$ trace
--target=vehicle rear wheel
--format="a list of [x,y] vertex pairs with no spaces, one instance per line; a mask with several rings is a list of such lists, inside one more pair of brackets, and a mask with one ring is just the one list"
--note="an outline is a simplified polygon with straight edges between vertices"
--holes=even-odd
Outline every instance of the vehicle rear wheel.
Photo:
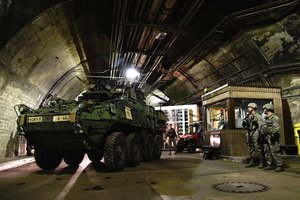
[[79,150],[68,150],[64,152],[63,158],[66,164],[68,164],[70,166],[78,166],[82,161],[85,153],[83,152],[85,151]]
[[61,152],[53,150],[37,149],[35,149],[35,153],[34,155],[36,163],[41,169],[48,170],[52,170],[59,166],[62,160],[62,156]]
[[144,142],[142,146],[142,160],[146,162],[151,162],[153,159],[154,143],[153,136],[149,134],[148,133],[145,137]]
[[139,135],[136,133],[132,133],[126,137],[127,145],[127,151],[128,149],[127,156],[127,166],[132,166],[130,167],[138,166],[140,162],[141,154],[141,148]]
[[195,153],[196,151],[196,147],[195,143],[191,142],[187,145],[187,149],[189,153]]
[[123,133],[119,132],[115,132],[108,136],[106,140],[104,154],[104,159],[106,167],[111,171],[120,171],[124,169],[126,162],[127,148],[126,139]]
[[162,151],[163,144],[163,140],[161,135],[155,135],[154,138],[154,147],[153,158],[156,159],[160,159]]

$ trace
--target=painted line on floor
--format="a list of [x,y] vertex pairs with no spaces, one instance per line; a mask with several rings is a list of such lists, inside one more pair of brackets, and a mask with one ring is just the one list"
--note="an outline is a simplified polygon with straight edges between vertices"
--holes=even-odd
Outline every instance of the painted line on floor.
[[75,173],[71,178],[65,187],[62,191],[55,199],[56,200],[63,200],[67,195],[73,187],[75,184],[77,180],[85,168],[89,165],[91,161],[89,159],[85,159],[85,157],[82,162],[79,166]]
[[0,171],[8,170],[9,169],[14,168],[30,163],[35,161],[36,160],[32,157],[29,158],[21,159],[7,162],[3,163],[0,164]]

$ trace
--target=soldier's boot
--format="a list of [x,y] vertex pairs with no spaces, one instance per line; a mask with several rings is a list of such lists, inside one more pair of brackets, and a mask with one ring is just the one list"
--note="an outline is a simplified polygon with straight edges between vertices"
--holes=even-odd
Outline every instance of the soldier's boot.
[[249,163],[246,165],[244,166],[247,168],[251,167],[255,167],[255,163],[253,158],[251,158]]
[[267,165],[264,169],[265,170],[273,170],[275,168],[271,165]]
[[275,172],[280,172],[284,170],[282,166],[277,166],[275,170]]
[[265,163],[263,159],[260,159],[259,167],[257,168],[262,169],[265,167]]

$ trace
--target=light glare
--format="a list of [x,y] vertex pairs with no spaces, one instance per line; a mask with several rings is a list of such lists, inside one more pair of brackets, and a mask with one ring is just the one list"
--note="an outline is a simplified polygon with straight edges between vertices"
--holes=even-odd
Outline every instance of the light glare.
[[137,80],[139,78],[140,74],[136,69],[132,68],[131,68],[127,70],[126,73],[126,78],[130,80]]

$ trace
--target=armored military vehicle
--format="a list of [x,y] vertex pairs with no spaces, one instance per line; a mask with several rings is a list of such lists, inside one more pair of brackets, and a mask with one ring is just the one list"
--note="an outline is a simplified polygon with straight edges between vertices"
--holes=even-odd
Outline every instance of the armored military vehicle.
[[14,108],[18,114],[18,131],[26,137],[29,146],[35,150],[35,159],[38,166],[43,169],[54,169],[61,163],[62,159],[70,166],[74,166],[80,164],[86,152],[91,162],[98,163],[104,156],[104,161],[107,168],[111,171],[120,171],[126,166],[138,166],[141,160],[149,163],[153,159],[160,159],[163,142],[162,137],[163,128],[167,119],[165,115],[162,111],[155,111],[153,107],[145,105],[142,92],[132,89],[118,90],[100,86],[102,87],[96,87],[85,92],[79,97],[78,101],[67,101],[57,98],[53,98],[48,106],[43,107],[36,110],[31,109],[25,105],[18,105]]

